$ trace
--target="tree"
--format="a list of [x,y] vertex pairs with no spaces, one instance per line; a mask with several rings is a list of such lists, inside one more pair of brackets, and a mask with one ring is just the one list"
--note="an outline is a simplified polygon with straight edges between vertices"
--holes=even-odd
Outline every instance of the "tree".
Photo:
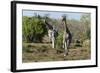
[[23,15],[23,27],[22,25],[23,29],[23,40],[27,42],[41,42],[44,35],[45,35],[46,31],[46,27],[43,21],[42,20],[40,15],[37,16],[39,17],[33,17],[35,16],[31,17],[24,17]]
[[90,14],[84,14],[83,16],[82,14],[80,21],[81,19],[81,22],[84,26],[85,31],[86,39],[90,39],[91,38],[90,35],[91,35],[90,26],[91,23],[90,22],[91,19]]

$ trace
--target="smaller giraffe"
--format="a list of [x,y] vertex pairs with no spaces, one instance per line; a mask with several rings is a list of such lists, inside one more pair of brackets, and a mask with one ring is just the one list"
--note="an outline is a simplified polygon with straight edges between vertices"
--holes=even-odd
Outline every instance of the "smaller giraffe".
[[52,25],[48,22],[45,20],[45,22],[48,32],[49,40],[52,44],[52,48],[55,48],[55,40],[57,36],[58,33],[54,25]]

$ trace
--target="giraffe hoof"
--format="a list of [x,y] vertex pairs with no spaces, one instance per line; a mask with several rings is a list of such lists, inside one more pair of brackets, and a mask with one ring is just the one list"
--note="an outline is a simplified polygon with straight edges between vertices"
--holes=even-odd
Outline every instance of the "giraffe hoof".
[[63,55],[66,56],[66,54]]
[[63,55],[65,56],[69,55],[67,54],[69,53],[65,54]]

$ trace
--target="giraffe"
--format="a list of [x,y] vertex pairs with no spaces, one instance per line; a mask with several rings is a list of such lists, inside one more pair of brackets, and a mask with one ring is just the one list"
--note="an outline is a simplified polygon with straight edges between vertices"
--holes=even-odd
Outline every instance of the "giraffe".
[[54,25],[50,24],[49,22],[45,20],[45,23],[47,28],[49,39],[49,40],[52,44],[52,48],[55,48],[55,40],[57,36],[57,31]]
[[62,19],[62,25],[64,26],[63,37],[63,48],[65,49],[64,54],[65,57],[68,53],[68,49],[70,45],[72,38],[72,36],[70,30],[68,29],[66,20],[66,16],[63,16]]

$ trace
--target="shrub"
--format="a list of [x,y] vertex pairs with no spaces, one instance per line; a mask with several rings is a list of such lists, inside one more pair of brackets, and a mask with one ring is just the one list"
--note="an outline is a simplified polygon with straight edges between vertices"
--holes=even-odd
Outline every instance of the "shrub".
[[56,42],[56,48],[60,49],[61,47],[62,49],[63,39],[63,33],[61,31],[58,35]]
[[46,34],[47,30],[45,25],[41,18],[35,17],[23,17],[23,24],[22,29],[23,27],[23,33],[22,31],[23,35],[23,41],[30,42],[41,42],[44,35]]

